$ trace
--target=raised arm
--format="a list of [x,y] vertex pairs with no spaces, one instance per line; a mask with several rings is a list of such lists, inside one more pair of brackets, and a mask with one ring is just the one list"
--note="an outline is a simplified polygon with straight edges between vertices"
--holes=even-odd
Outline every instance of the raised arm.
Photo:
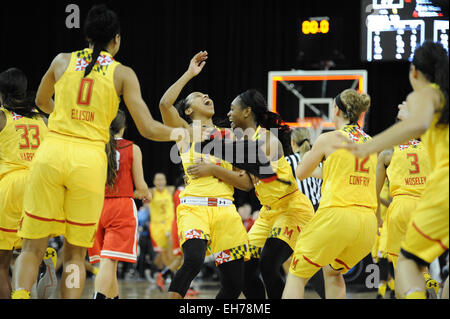
[[147,139],[158,141],[179,141],[188,136],[189,131],[166,126],[159,122],[154,120],[146,104],[142,99],[139,81],[135,73],[131,68],[121,65],[116,68],[116,73],[119,83],[122,83],[122,92],[125,103],[133,119],[140,134]]
[[188,70],[166,91],[160,101],[159,106],[164,124],[169,125],[175,127],[182,127],[186,128],[190,126],[185,120],[181,118],[178,112],[174,106],[174,102],[175,103],[182,90],[189,81],[194,77],[200,73],[204,66],[208,57],[206,51],[201,51],[194,56],[191,60]]
[[320,163],[326,155],[326,148],[328,144],[328,140],[329,140],[331,136],[328,132],[319,136],[313,146],[311,150],[304,156],[302,160],[298,165],[296,170],[296,174],[299,179],[302,180],[312,176],[313,172],[317,169]]
[[152,198],[152,194],[151,194],[147,184],[145,181],[144,176],[142,162],[142,154],[140,149],[138,145],[133,144],[133,159],[131,171],[132,171],[133,182],[135,187],[135,197],[142,200],[146,203],[150,202]]

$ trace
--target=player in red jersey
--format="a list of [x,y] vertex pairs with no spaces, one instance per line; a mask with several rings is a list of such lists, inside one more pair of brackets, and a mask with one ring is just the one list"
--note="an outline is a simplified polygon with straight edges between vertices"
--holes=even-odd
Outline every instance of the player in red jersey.
[[[117,265],[119,261],[136,263],[137,257],[138,230],[137,211],[133,197],[142,199],[144,203],[151,201],[151,194],[144,179],[142,163],[142,154],[139,147],[131,142],[122,138],[126,127],[126,120],[124,112],[120,110],[110,127],[111,140],[109,145],[114,156],[109,156],[108,171],[108,181],[114,181],[112,186],[106,186],[104,206],[98,226],[93,247],[88,250],[91,263],[100,262],[99,272],[96,277],[94,299],[118,298]],[[133,194],[133,183],[136,189]]]

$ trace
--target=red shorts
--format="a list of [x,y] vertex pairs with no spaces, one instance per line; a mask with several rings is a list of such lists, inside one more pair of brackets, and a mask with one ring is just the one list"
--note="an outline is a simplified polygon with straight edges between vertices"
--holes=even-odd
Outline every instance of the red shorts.
[[176,256],[181,256],[182,254],[180,247],[178,233],[177,221],[175,217],[173,220],[172,227],[172,237],[173,255]]
[[118,197],[120,198],[105,198],[103,209],[96,234],[93,247],[88,249],[89,257],[91,263],[99,262],[101,258],[123,261],[132,263],[136,263],[137,257],[138,231],[137,208],[132,198]]

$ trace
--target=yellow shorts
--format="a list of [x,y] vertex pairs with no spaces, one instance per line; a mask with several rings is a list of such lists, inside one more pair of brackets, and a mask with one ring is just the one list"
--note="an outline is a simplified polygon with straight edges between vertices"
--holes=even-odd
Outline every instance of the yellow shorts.
[[82,247],[92,247],[103,205],[107,170],[107,161],[104,143],[91,141],[49,133],[47,137],[38,150],[32,163],[30,170],[29,182],[25,190],[24,203],[24,210],[22,217],[21,226],[18,233],[22,238],[35,239],[63,235],[70,244]]
[[28,180],[29,170],[16,170],[18,171],[13,171],[3,176],[0,181],[0,250],[11,250],[21,248],[22,240],[17,234],[23,206],[24,190]]
[[160,221],[151,221],[150,224],[150,235],[156,247],[154,247],[155,251],[162,251],[162,250],[167,248],[168,246],[168,239],[171,235],[173,218],[171,219]]
[[279,200],[274,206],[269,208],[264,205],[261,209],[259,215],[249,232],[249,238],[250,254],[251,258],[260,258],[261,251],[265,243],[268,238],[277,238],[285,242],[294,250],[297,239],[300,233],[313,217],[314,213],[314,207],[308,198],[299,191],[297,191]]
[[244,226],[241,218],[234,205],[223,207],[213,207],[192,205],[180,204],[177,208],[177,223],[181,250],[184,242],[190,239],[202,239],[207,240],[208,244],[207,255],[214,254],[216,265],[243,258],[248,258],[248,235]]
[[412,214],[411,220],[408,226],[404,240],[401,245],[401,249],[429,264],[447,250],[449,246],[449,168],[445,167],[434,171],[430,177],[422,197],[416,209]]
[[411,214],[415,209],[420,201],[420,197],[404,195],[398,195],[393,197],[392,202],[389,207],[385,224],[387,228],[386,251],[389,257],[392,261],[395,267],[397,263],[398,256],[400,252],[401,243],[406,233],[407,228],[411,218]]
[[321,268],[329,264],[334,269],[345,273],[370,253],[376,239],[377,225],[377,221],[375,211],[369,208],[357,207],[329,207],[325,208],[320,208],[298,238],[290,268],[290,273],[303,278],[310,278]]

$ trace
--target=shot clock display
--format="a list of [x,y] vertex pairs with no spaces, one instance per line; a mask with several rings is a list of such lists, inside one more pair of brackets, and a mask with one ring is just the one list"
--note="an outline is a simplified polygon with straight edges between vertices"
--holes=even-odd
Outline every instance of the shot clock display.
[[426,40],[429,40],[441,43],[448,52],[449,24],[448,13],[444,12],[443,8],[439,4],[443,1],[423,0],[362,0],[362,13],[361,18],[362,30],[361,39],[362,47],[361,58],[365,61],[391,61],[412,60],[415,48]]
[[342,19],[337,17],[322,16],[320,17],[311,17],[300,19],[298,26],[298,43],[299,45],[298,54],[298,62],[317,62],[331,60],[339,60],[342,56]]
[[312,35],[319,33],[325,34],[329,32],[330,28],[329,18],[327,17],[325,18],[311,18],[310,20],[306,20],[302,22],[302,33],[305,35],[311,34]]

